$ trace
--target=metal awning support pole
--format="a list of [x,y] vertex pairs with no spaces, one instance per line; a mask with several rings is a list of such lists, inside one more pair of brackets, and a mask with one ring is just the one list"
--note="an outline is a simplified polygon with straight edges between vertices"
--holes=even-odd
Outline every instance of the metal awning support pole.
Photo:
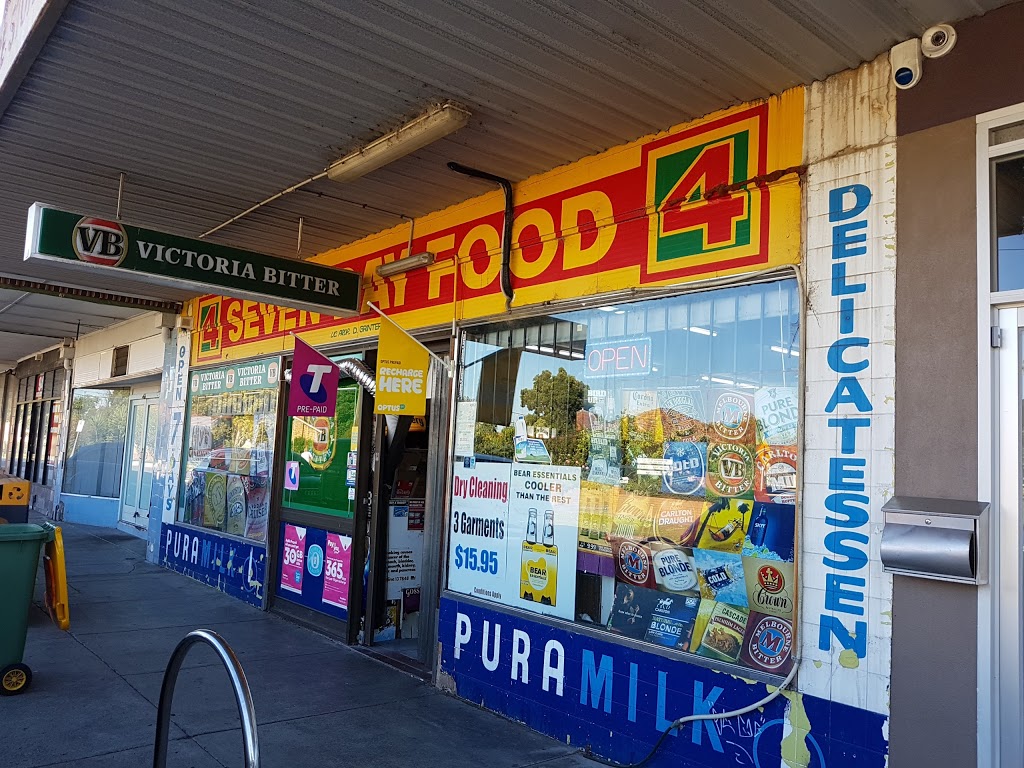
[[367,306],[380,316],[385,321],[390,323],[425,351],[428,355],[442,366],[447,372],[450,379],[454,375],[450,363],[433,352],[413,336],[407,330],[390,318],[372,302],[367,302]]
[[121,217],[123,192],[126,178],[125,172],[120,172],[119,176],[119,180],[115,220],[120,221]]

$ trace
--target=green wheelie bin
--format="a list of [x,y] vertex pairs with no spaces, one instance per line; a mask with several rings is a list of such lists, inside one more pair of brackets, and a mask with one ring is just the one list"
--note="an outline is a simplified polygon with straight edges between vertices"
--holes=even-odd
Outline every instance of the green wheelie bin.
[[34,594],[35,581],[41,548],[53,535],[53,531],[33,524],[0,524],[0,695],[13,695],[23,692],[31,682],[31,670],[22,662],[27,634],[29,612]]

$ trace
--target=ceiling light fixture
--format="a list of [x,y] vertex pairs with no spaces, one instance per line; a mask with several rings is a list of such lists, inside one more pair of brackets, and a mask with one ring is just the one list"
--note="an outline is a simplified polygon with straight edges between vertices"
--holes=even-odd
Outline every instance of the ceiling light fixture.
[[785,348],[780,346],[772,345],[770,349],[781,354],[787,354],[793,356],[799,356],[799,350],[794,349],[790,348]]
[[415,269],[433,264],[435,260],[435,254],[431,252],[422,252],[380,265],[376,269],[376,274],[380,277],[388,277],[404,273]]
[[466,125],[471,115],[470,111],[451,103],[446,103],[428,111],[397,129],[371,142],[364,147],[331,164],[325,172],[332,181],[347,182],[355,180],[377,169],[445,137]]

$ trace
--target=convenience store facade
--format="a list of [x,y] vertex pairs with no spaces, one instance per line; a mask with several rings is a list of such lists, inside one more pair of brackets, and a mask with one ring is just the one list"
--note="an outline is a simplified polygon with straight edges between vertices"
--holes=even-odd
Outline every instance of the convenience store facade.
[[[438,687],[618,762],[638,760],[677,717],[739,708],[760,700],[800,664],[792,690],[739,719],[686,725],[667,740],[659,760],[686,759],[701,764],[884,765],[887,748],[892,584],[878,561],[881,501],[892,494],[895,133],[889,120],[838,121],[862,99],[884,116],[894,100],[885,58],[813,86],[728,110],[526,180],[515,188],[510,309],[501,287],[503,197],[494,192],[416,220],[410,252],[433,252],[432,265],[382,280],[375,268],[408,254],[410,229],[404,225],[321,255],[315,261],[364,274],[363,296],[451,365],[431,364],[427,412],[421,419],[374,417],[364,374],[373,372],[381,319],[370,311],[352,321],[213,295],[193,300],[188,397],[166,405],[180,411],[179,476],[169,480],[156,557],[170,567],[431,674]],[[293,333],[349,369],[339,388],[338,417],[319,424],[283,417]]]

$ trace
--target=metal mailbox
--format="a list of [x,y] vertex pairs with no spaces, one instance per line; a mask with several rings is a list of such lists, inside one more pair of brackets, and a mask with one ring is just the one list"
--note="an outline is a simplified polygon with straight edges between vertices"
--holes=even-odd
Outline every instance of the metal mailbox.
[[986,584],[988,579],[989,541],[989,507],[988,503],[919,497],[895,496],[883,505],[884,525],[880,552],[884,572],[968,584]]

